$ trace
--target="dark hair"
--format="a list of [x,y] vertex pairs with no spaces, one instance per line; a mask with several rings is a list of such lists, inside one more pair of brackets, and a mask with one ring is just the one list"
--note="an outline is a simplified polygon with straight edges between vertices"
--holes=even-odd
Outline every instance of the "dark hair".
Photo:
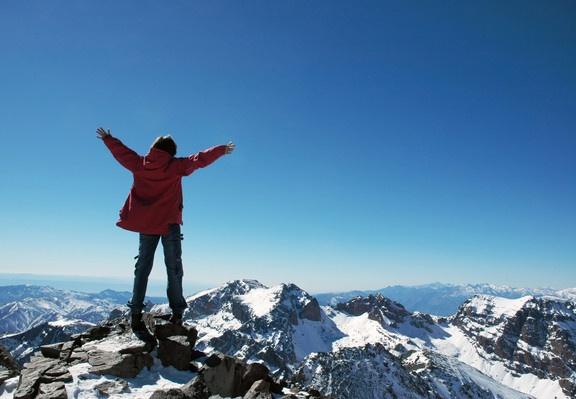
[[166,135],[168,136],[158,136],[152,145],[152,148],[156,148],[167,152],[173,156],[175,156],[177,148],[175,141],[174,141],[170,135]]

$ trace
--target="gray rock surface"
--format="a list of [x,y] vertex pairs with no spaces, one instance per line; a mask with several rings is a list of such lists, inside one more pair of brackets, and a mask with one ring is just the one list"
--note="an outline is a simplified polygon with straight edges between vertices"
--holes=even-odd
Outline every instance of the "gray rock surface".
[[99,394],[106,397],[111,395],[125,393],[130,392],[128,384],[124,379],[117,378],[113,381],[105,381],[95,386],[94,389],[99,392]]
[[172,366],[179,370],[189,370],[192,359],[192,348],[186,336],[179,335],[177,336],[171,336],[161,340],[160,339],[157,353],[158,357],[164,366]]
[[153,360],[149,354],[123,354],[112,352],[93,351],[88,353],[88,362],[92,367],[91,372],[97,374],[107,374],[127,378],[133,378],[138,375],[141,370],[145,367],[149,368],[152,366]]
[[246,367],[243,363],[232,357],[221,354],[219,356],[220,361],[216,366],[203,368],[201,371],[208,390],[213,394],[217,394],[230,397],[242,396],[242,377],[246,371]]

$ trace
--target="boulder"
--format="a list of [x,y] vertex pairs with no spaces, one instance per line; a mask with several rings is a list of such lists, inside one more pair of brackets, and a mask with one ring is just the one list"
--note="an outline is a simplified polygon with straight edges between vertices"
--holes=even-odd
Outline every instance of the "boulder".
[[94,327],[83,333],[81,336],[89,341],[96,340],[98,340],[106,337],[110,334],[112,330],[110,326],[104,325],[101,325]]
[[150,368],[153,363],[152,357],[148,354],[123,354],[112,352],[93,351],[88,353],[88,361],[93,368],[89,371],[95,374],[107,374],[125,378],[132,378],[138,375],[141,370],[145,367]]
[[61,364],[57,364],[46,370],[41,376],[39,381],[42,383],[48,383],[46,384],[57,382],[64,382],[62,383],[72,382],[73,378],[69,372],[68,368]]
[[48,358],[59,359],[61,350],[64,343],[60,342],[61,343],[56,343],[48,345],[43,345],[39,347],[40,350],[43,356]]
[[41,382],[40,380],[44,372],[54,366],[59,364],[58,360],[45,358],[33,358],[33,361],[25,364],[22,370],[17,388],[14,394],[14,399],[31,399],[36,397]]
[[251,363],[246,366],[246,370],[242,376],[242,381],[240,390],[243,396],[253,385],[256,381],[265,379],[269,379],[269,371],[267,367],[263,364],[259,363]]
[[85,363],[88,359],[88,354],[83,349],[79,348],[75,348],[70,355],[68,359],[68,364],[73,365],[81,363]]
[[38,396],[37,394],[36,399],[67,399],[68,397],[66,392],[64,382],[52,382],[54,383],[41,384],[38,391]]
[[81,342],[80,338],[79,338],[74,339],[74,340],[63,343],[63,344],[60,351],[59,359],[66,362],[70,361],[70,358],[74,350],[74,349],[78,348],[81,344]]
[[117,378],[113,381],[105,381],[95,386],[94,389],[99,392],[99,394],[106,397],[112,395],[116,395],[124,393],[130,392],[128,384],[124,379]]
[[172,366],[179,370],[189,370],[192,359],[192,349],[188,340],[188,337],[179,335],[177,336],[170,336],[159,341],[159,345],[157,353],[158,358],[159,358],[164,366]]
[[195,347],[194,346],[196,342],[198,333],[196,329],[192,327],[184,325],[175,324],[160,320],[155,324],[154,329],[154,334],[157,339],[161,341],[173,336],[186,336],[191,347]]
[[209,392],[223,396],[234,397],[242,395],[242,377],[246,370],[244,363],[232,357],[221,354],[218,354],[220,361],[216,366],[212,367],[207,365],[202,368],[201,372]]
[[139,341],[135,341],[131,343],[130,344],[130,345],[123,348],[119,350],[120,355],[121,354],[140,354],[145,352],[149,352],[151,351],[148,343],[146,342]]
[[204,378],[202,374],[200,374],[180,388],[186,394],[188,399],[208,399],[211,395],[211,394],[206,385]]

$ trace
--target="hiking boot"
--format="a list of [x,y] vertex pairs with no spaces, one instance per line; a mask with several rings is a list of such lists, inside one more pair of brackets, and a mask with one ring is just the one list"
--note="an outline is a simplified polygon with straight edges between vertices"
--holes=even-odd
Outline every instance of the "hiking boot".
[[173,324],[182,325],[182,319],[183,315],[180,313],[173,313],[169,320],[169,322]]
[[145,324],[142,319],[142,313],[133,313],[131,316],[131,327],[133,332],[143,332],[147,331],[146,325]]

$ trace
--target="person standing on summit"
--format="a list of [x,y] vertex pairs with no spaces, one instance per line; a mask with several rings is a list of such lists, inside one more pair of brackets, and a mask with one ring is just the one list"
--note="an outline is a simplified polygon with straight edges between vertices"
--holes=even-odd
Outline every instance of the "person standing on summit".
[[139,252],[135,268],[132,298],[128,303],[131,313],[131,327],[134,332],[145,332],[146,328],[142,320],[142,314],[149,275],[152,269],[155,251],[161,239],[167,271],[167,295],[172,314],[170,321],[174,323],[181,323],[183,313],[187,306],[182,290],[183,267],[181,257],[181,232],[183,201],[181,181],[183,176],[188,176],[197,169],[206,167],[225,154],[230,154],[236,147],[233,143],[215,146],[187,157],[175,157],[177,146],[171,136],[160,136],[155,139],[147,155],[141,156],[126,146],[118,139],[112,136],[110,131],[101,127],[96,130],[97,138],[101,138],[116,160],[133,174],[133,184],[121,212],[116,226],[139,233]]

